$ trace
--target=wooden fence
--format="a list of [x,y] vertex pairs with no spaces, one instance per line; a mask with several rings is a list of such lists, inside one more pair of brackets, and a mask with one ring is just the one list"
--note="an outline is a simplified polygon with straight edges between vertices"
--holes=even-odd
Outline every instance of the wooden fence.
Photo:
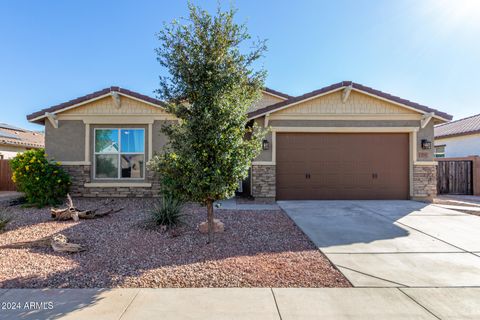
[[15,185],[11,179],[12,173],[9,165],[9,161],[7,160],[0,160],[0,191],[16,191]]
[[437,190],[438,194],[451,194],[480,195],[480,157],[476,156],[471,157],[455,158],[437,158],[438,162],[437,171]]

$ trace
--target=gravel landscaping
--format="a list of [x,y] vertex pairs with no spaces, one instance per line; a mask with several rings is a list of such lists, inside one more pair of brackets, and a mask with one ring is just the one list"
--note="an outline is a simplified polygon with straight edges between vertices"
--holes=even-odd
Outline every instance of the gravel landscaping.
[[[216,236],[214,245],[206,245],[207,236],[197,232],[197,225],[206,219],[206,209],[191,204],[185,208],[186,215],[185,224],[171,231],[164,231],[148,223],[149,216],[148,212],[153,200],[137,199],[117,199],[109,206],[126,208],[122,211],[100,219],[62,222],[51,221],[49,208],[42,209],[14,207],[12,211],[14,219],[0,235],[0,246],[22,241],[34,240],[59,233],[66,235],[71,241],[85,246],[87,251],[71,254],[55,253],[49,248],[11,249],[0,249],[0,288],[41,288],[45,287],[68,288],[101,287],[350,287],[349,282],[308,239],[281,210],[251,211],[217,210],[215,215],[225,223],[225,232]],[[75,204],[82,209],[99,207],[105,200],[91,199],[75,199]]]

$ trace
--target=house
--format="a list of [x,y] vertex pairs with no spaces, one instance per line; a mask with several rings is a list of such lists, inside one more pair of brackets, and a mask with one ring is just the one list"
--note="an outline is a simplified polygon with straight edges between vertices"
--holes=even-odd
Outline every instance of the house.
[[44,148],[44,137],[43,133],[37,132],[32,131],[20,128],[4,123],[0,123],[0,159],[10,159],[14,157],[19,153],[23,152],[30,149],[40,148]]
[[480,113],[469,117],[446,123],[437,125],[434,130],[435,134],[435,156],[439,158],[448,157],[465,157],[475,155],[480,155]]
[[[436,195],[436,169],[433,155],[434,125],[451,120],[451,115],[350,81],[344,81],[297,97],[293,97],[270,89],[264,89],[262,99],[250,108],[247,115],[251,121],[271,129],[264,142],[261,154],[254,160],[248,181],[250,194],[257,198],[280,199],[394,199],[427,198]],[[177,120],[166,112],[161,101],[118,87],[112,87],[27,115],[29,121],[45,125],[47,153],[63,164],[73,178],[72,193],[78,196],[153,196],[159,192],[158,179],[145,167],[145,163],[166,144],[166,137],[159,130],[164,123]]]

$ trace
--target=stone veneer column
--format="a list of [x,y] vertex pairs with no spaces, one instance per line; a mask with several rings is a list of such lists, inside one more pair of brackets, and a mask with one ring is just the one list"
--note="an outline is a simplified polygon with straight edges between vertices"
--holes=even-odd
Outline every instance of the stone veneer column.
[[413,165],[413,199],[420,200],[430,200],[437,195],[437,170],[436,165]]
[[252,187],[251,185],[252,192],[252,196],[256,198],[269,198],[274,199],[276,196],[276,165],[252,165]]

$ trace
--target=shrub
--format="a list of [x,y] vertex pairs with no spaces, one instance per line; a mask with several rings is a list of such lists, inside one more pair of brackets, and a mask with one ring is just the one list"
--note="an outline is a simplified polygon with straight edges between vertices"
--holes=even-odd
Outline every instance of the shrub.
[[0,232],[2,232],[8,223],[12,220],[12,216],[11,215],[7,210],[8,209],[2,208],[0,206]]
[[182,201],[170,195],[164,195],[162,201],[158,201],[153,207],[150,212],[153,220],[155,224],[164,226],[168,229],[177,225],[183,223],[184,214],[182,213],[183,203]]
[[10,163],[13,172],[12,179],[16,184],[18,190],[24,192],[27,203],[33,205],[40,207],[58,204],[64,198],[68,191],[70,183],[70,177],[61,167],[59,162],[55,162],[48,160],[47,155],[43,149],[34,149],[17,155]]

